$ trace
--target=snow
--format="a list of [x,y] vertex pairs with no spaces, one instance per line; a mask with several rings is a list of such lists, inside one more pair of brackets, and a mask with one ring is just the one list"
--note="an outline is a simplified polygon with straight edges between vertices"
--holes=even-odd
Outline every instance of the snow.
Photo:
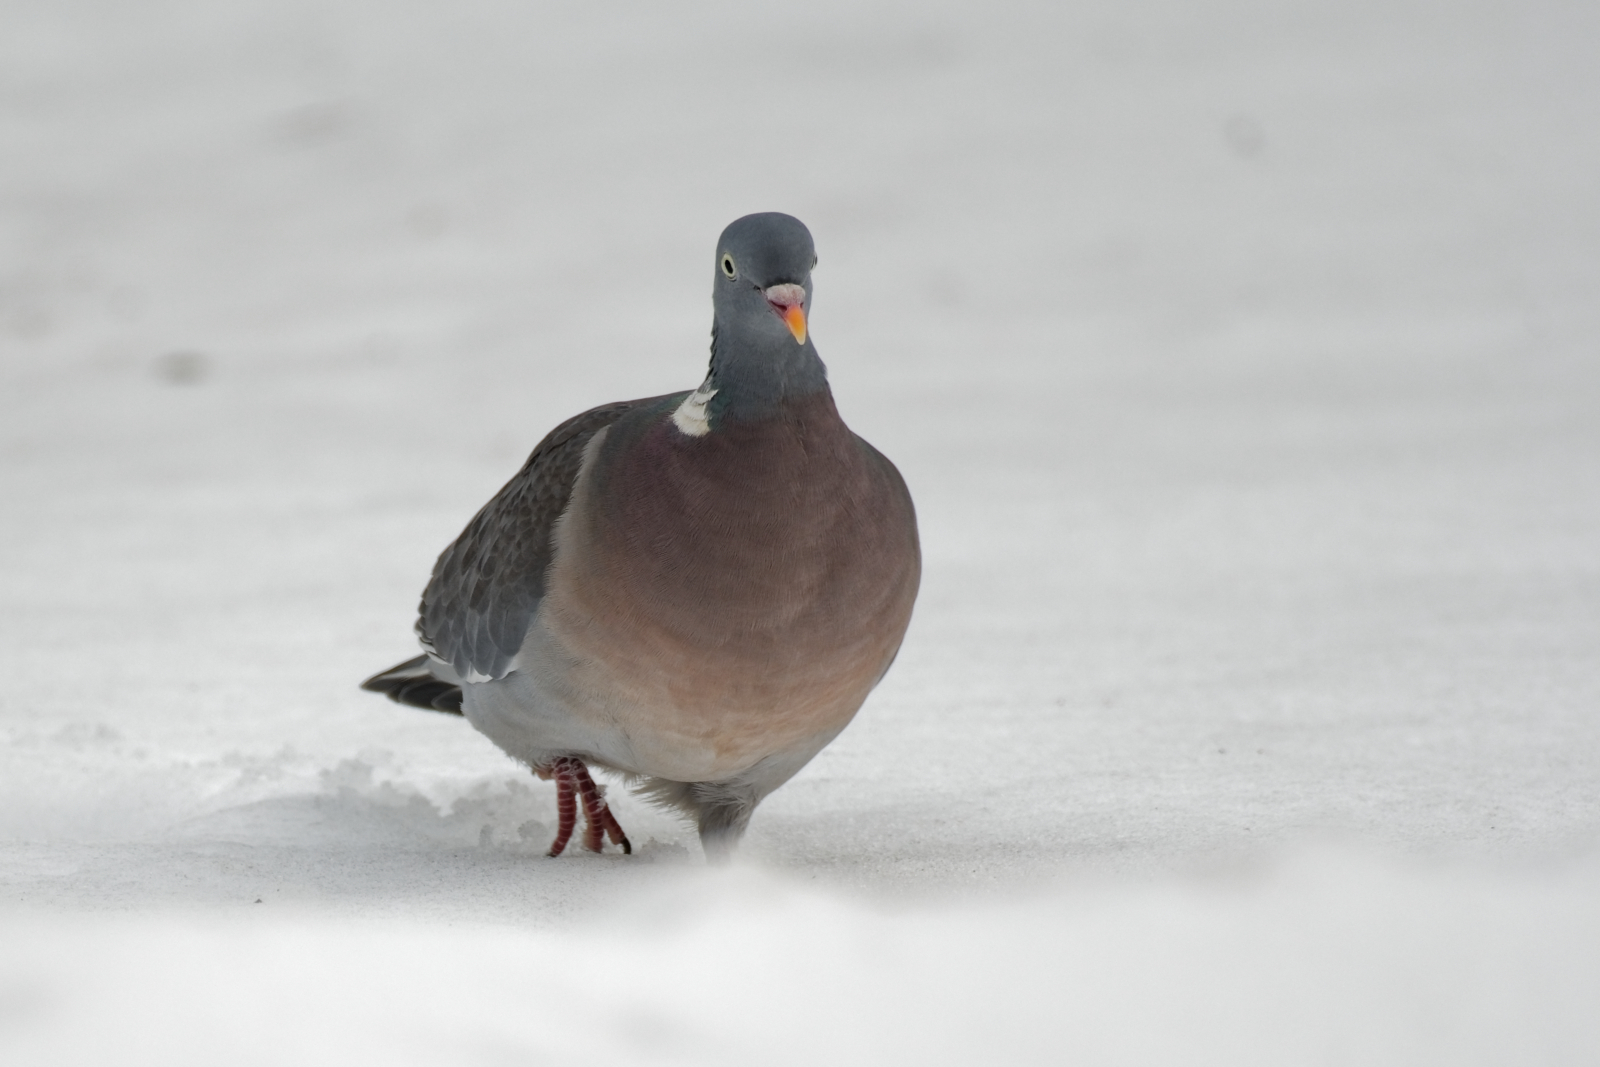
[[[1585,1063],[1600,1043],[1600,591],[1599,8],[1566,2],[1215,3],[668,5],[49,3],[9,0],[0,19],[0,823],[0,1058],[7,1063],[624,1062]],[[812,328],[847,420],[901,466],[919,505],[927,570],[907,647],[857,723],[757,813],[738,868],[708,873],[686,828],[613,788],[638,855],[544,859],[553,795],[455,718],[399,709],[354,684],[411,653],[410,612],[434,556],[554,422],[600,401],[692,388],[704,377],[714,234],[736,215],[770,208],[806,219],[821,252]]]
[[157,916],[135,924],[95,917],[8,924],[0,981],[10,981],[11,1062],[153,1063],[239,1063],[857,1063],[1580,1063],[1590,1059],[1598,935],[1591,885],[1568,878],[1449,880],[1413,871],[1401,876],[1345,857],[1298,863],[1263,884],[1093,890],[985,904],[882,910],[742,873],[712,887],[689,880],[608,902],[606,919],[555,930],[334,920],[314,915]]

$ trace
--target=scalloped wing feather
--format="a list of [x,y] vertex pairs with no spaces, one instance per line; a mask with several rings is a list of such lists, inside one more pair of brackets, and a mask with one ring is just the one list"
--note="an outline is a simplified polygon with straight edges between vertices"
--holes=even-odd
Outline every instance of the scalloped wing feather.
[[635,409],[682,398],[682,393],[600,405],[562,422],[537,445],[519,472],[481,509],[452,544],[438,558],[420,604],[415,630],[424,650],[452,668],[466,683],[500,679],[510,672],[545,591],[546,573],[553,558],[552,530],[570,500],[587,444],[594,434]]

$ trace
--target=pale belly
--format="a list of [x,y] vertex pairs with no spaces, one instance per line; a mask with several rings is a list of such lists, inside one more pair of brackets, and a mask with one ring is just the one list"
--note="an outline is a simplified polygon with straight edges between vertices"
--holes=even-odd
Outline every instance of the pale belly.
[[517,759],[536,765],[557,754],[576,753],[621,771],[688,782],[729,780],[771,757],[814,752],[846,726],[884,671],[894,650],[870,639],[820,653],[814,642],[773,640],[763,649],[689,649],[667,635],[631,632],[625,640],[592,624],[575,626],[558,612],[542,610],[523,645],[516,670],[500,681],[466,686],[466,714],[476,727]]

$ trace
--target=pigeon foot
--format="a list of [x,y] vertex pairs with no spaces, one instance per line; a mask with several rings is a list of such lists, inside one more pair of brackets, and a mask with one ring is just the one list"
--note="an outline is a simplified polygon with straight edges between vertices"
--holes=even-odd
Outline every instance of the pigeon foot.
[[602,851],[606,836],[625,853],[631,855],[631,844],[604,799],[604,788],[594,782],[583,760],[575,756],[561,756],[533,770],[542,779],[554,779],[557,787],[558,831],[546,856],[554,858],[562,854],[576,827],[577,807],[581,802],[585,815],[584,848],[597,853]]

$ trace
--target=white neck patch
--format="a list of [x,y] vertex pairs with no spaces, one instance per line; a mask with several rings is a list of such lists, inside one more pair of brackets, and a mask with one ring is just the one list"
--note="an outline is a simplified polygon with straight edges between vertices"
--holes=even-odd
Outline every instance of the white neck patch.
[[719,390],[709,387],[709,379],[694,392],[690,394],[674,412],[672,418],[675,425],[685,435],[696,437],[705,436],[711,429],[706,407]]

